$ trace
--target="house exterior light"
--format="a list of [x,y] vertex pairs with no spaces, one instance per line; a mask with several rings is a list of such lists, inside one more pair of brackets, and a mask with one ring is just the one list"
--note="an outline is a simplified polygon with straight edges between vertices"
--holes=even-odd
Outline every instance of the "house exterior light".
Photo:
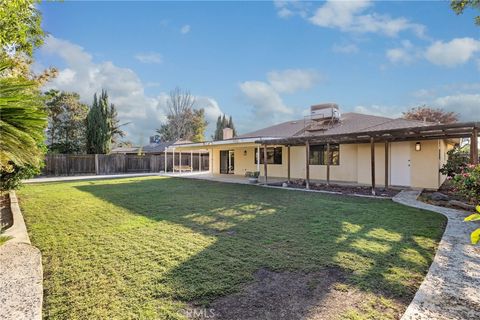
[[421,151],[421,143],[420,142],[416,142],[415,147],[415,151]]

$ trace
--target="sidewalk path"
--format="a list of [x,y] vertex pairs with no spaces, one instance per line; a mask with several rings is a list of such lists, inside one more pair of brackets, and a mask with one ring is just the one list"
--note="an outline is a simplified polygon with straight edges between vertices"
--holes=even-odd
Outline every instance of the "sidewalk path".
[[99,179],[127,178],[130,177],[153,176],[157,176],[161,173],[137,173],[135,174],[122,174],[100,175],[93,175],[71,176],[65,176],[45,177],[41,177],[30,179],[24,180],[23,182],[28,184],[31,183],[57,182],[66,181],[86,180]]
[[430,205],[423,202],[417,201],[420,191],[403,191],[394,197],[393,201],[409,206],[436,212],[442,214],[448,218],[448,223],[429,271],[411,303],[403,316],[401,320],[422,319],[428,320],[453,319],[480,319],[480,247],[469,244],[470,232],[477,228],[479,224],[463,222],[463,218],[469,214],[463,211]]

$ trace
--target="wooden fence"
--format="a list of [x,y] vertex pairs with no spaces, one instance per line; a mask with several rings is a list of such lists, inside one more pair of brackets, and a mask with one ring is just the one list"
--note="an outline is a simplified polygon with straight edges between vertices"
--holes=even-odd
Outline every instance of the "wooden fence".
[[[45,165],[42,171],[42,175],[51,176],[74,175],[82,175],[95,174],[99,175],[108,174],[131,173],[166,172],[172,172],[175,166],[189,167],[193,171],[204,171],[209,169],[209,158],[208,154],[190,153],[182,153],[181,158],[179,153],[168,153],[165,158],[165,154],[153,155],[136,155],[114,154],[105,155],[103,154],[72,155],[64,154],[50,154],[46,156]],[[168,165],[165,168],[165,159]]]

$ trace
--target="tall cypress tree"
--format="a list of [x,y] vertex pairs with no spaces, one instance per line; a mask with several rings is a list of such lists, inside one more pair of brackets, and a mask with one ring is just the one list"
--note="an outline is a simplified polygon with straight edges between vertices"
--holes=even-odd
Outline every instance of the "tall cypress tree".
[[237,135],[237,133],[234,125],[233,122],[232,116],[230,116],[229,119],[228,123],[228,127],[232,129],[233,131],[233,137],[236,137]]
[[87,152],[93,154],[106,154],[110,152],[112,134],[113,120],[111,119],[108,101],[108,93],[103,89],[99,98],[94,93],[94,98],[92,106],[89,111],[87,118]]
[[221,135],[222,127],[221,116],[218,116],[216,124],[216,128],[215,132],[213,136],[213,140],[217,141],[222,139],[222,133]]
[[101,115],[100,116],[98,105],[97,95],[95,92],[94,96],[92,106],[91,106],[87,116],[86,126],[87,130],[86,134],[87,142],[87,153],[92,154],[98,153],[98,149],[97,149],[99,133],[97,129],[99,124]]
[[101,115],[100,127],[98,128],[100,132],[100,136],[98,141],[99,143],[99,147],[102,152],[100,153],[106,154],[110,152],[111,142],[111,134],[110,129],[112,126],[112,121],[109,116],[109,110],[108,95],[106,90],[102,90],[99,101],[98,103]]

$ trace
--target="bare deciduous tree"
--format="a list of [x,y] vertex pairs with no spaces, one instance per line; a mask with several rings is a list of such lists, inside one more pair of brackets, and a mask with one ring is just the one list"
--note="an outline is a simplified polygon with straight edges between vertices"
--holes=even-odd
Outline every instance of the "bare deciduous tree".
[[197,142],[203,140],[205,128],[207,124],[204,118],[204,109],[194,110],[196,99],[188,90],[183,90],[177,87],[170,92],[167,104],[168,109],[167,120],[157,131],[160,135],[161,141],[176,141],[182,139]]
[[412,108],[406,112],[403,112],[403,118],[410,120],[414,120],[425,121],[434,123],[438,123],[445,124],[458,122],[458,114],[451,112],[444,111],[443,109],[439,109],[433,108],[423,105],[423,106]]

